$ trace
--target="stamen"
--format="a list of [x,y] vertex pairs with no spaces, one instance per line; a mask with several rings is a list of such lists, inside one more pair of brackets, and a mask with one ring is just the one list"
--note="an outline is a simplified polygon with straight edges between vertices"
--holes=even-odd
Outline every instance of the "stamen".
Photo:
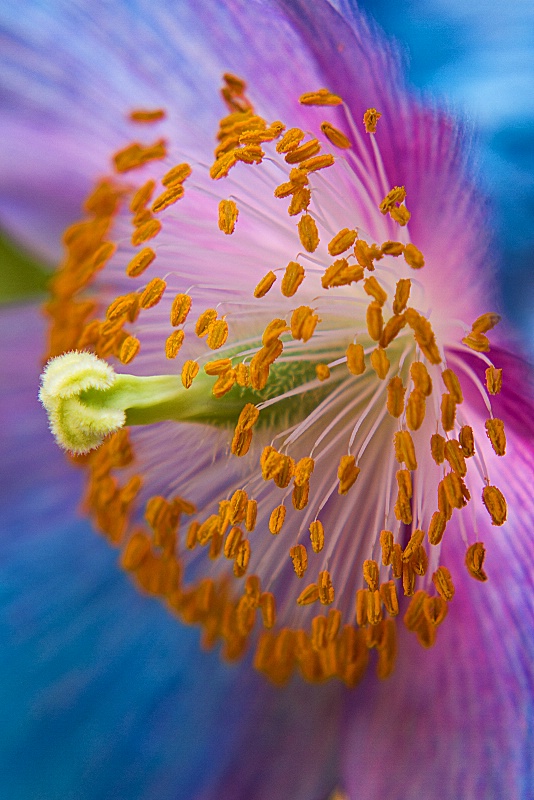
[[265,296],[272,287],[276,280],[276,276],[273,271],[269,271],[262,279],[257,285],[254,291],[254,297],[259,298]]
[[487,435],[491,442],[494,452],[499,456],[504,456],[506,449],[506,438],[504,428],[504,424],[502,420],[495,418],[486,421],[485,426]]
[[146,247],[131,259],[126,269],[126,274],[130,277],[137,277],[141,275],[155,259],[156,255],[152,248]]
[[317,249],[319,242],[319,235],[316,222],[309,214],[304,214],[300,219],[298,225],[299,238],[306,251],[312,253]]
[[293,296],[303,281],[305,276],[304,268],[298,262],[292,261],[287,265],[281,284],[281,291],[284,296],[289,297]]
[[130,113],[130,120],[139,123],[151,123],[159,121],[165,118],[166,115],[164,109],[156,109],[152,110],[144,109],[138,109],[140,110],[135,110]]
[[494,395],[500,393],[502,386],[502,369],[497,369],[494,367],[488,367],[485,372],[486,378],[486,386],[489,393]]
[[352,147],[351,143],[344,133],[325,120],[321,125],[321,130],[328,140],[335,146],[341,149],[347,149]]
[[324,88],[322,88],[314,92],[308,92],[301,95],[299,101],[301,104],[311,106],[335,106],[343,104],[342,98],[335,94]]
[[234,232],[239,212],[235,201],[231,200],[221,200],[219,204],[218,219],[218,225],[220,230],[226,234],[229,235]]
[[365,113],[363,119],[363,123],[365,127],[366,132],[370,134],[375,134],[376,132],[378,119],[383,115],[374,108],[369,108]]
[[501,526],[507,520],[507,508],[506,501],[501,491],[495,486],[488,485],[484,487],[482,497],[483,502],[492,520],[492,525]]
[[483,568],[483,564],[485,557],[485,548],[482,542],[476,542],[468,548],[465,559],[466,566],[471,576],[477,580],[483,582],[487,581],[488,577]]

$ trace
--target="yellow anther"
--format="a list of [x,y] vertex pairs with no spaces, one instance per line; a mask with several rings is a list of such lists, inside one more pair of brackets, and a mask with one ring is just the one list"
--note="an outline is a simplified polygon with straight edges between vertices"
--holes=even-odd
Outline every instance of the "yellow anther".
[[468,458],[474,456],[475,454],[474,437],[472,428],[468,425],[464,425],[461,429],[459,433],[459,442],[461,446],[464,457]]
[[140,225],[134,232],[131,238],[132,245],[136,246],[153,238],[161,231],[162,225],[160,221],[156,219],[149,219],[149,220]]
[[307,605],[317,601],[319,598],[319,589],[317,584],[310,584],[302,591],[297,599],[297,604],[302,606],[303,605]]
[[111,322],[126,317],[139,301],[139,296],[134,293],[127,294],[129,295],[120,296],[114,300],[106,310],[106,320]]
[[136,143],[129,145],[116,153],[113,157],[113,161],[117,172],[123,173],[142,166],[150,161],[165,158],[166,154],[165,140],[159,140],[152,145],[146,146]]
[[424,363],[417,361],[413,361],[410,367],[410,375],[414,384],[414,386],[426,396],[430,396],[432,392],[432,380]]
[[163,279],[155,278],[149,282],[140,296],[140,306],[144,309],[148,309],[159,303],[165,291],[167,284]]
[[394,443],[396,459],[401,463],[405,463],[408,470],[413,471],[417,469],[417,463],[413,441],[409,431],[398,431],[394,436]]
[[237,577],[241,577],[245,574],[249,564],[251,551],[250,542],[247,540],[243,540],[239,545],[236,552],[233,569],[234,575]]
[[245,526],[248,532],[253,531],[256,525],[257,515],[257,501],[250,498],[247,502],[245,513]]
[[310,477],[313,472],[315,463],[312,457],[303,457],[295,464],[294,481],[296,486],[301,486],[308,482]]
[[387,322],[384,327],[379,343],[382,348],[387,348],[392,341],[396,338],[400,331],[406,324],[406,319],[404,314],[399,314],[391,317]]
[[199,521],[195,521],[190,524],[186,537],[186,542],[185,542],[187,550],[193,550],[196,546],[198,542],[197,536],[200,525]]
[[373,560],[369,559],[364,561],[362,569],[363,569],[363,576],[370,590],[374,592],[378,589],[379,579],[379,570],[377,562]]
[[464,477],[467,471],[467,467],[465,461],[465,457],[460,444],[458,440],[453,439],[445,441],[444,450],[444,455],[454,472],[460,477]]
[[276,145],[276,151],[280,154],[285,154],[297,148],[304,138],[305,134],[300,128],[289,128]]
[[330,123],[325,120],[321,125],[321,130],[328,140],[335,146],[341,149],[347,149],[352,147],[351,143],[345,134]]
[[152,547],[149,537],[143,533],[137,531],[129,540],[121,554],[120,563],[121,567],[127,571],[136,571],[141,565],[150,555]]
[[237,526],[233,526],[227,535],[224,546],[224,554],[227,559],[233,559],[242,540],[242,530]]
[[393,549],[393,533],[388,530],[382,530],[380,534],[380,544],[382,552],[382,564],[387,567],[391,562],[392,555]]
[[430,444],[431,454],[433,458],[437,465],[439,465],[444,462],[445,456],[445,441],[444,437],[437,433],[431,436]]
[[291,216],[295,216],[308,208],[311,200],[311,191],[305,187],[300,187],[294,192],[288,208],[288,214]]
[[405,596],[413,596],[415,592],[416,573],[411,562],[402,562],[402,579],[403,591]]
[[270,629],[274,626],[276,619],[276,602],[273,594],[269,592],[265,592],[261,594],[259,602],[261,611],[263,624],[266,629]]
[[487,368],[485,373],[486,379],[486,386],[489,393],[493,395],[497,394],[501,391],[502,387],[502,369],[497,369],[492,366]]
[[363,287],[366,293],[374,298],[377,303],[382,307],[387,299],[387,294],[378,281],[374,276],[370,277],[365,279],[363,283]]
[[394,506],[394,512],[397,519],[407,525],[411,525],[412,521],[412,511],[409,497],[401,491],[399,491],[397,499]]
[[328,89],[322,88],[314,92],[308,92],[301,95],[299,101],[301,104],[309,106],[334,106],[341,105],[343,101],[341,97],[331,92]]
[[337,474],[339,481],[338,494],[346,494],[356,481],[360,472],[360,468],[356,466],[356,461],[354,455],[345,455],[340,458],[340,461]]
[[395,315],[401,314],[405,310],[409,297],[411,289],[411,279],[401,279],[397,282],[393,306],[393,311]]
[[392,189],[391,189],[381,203],[379,207],[382,214],[388,213],[395,205],[403,202],[406,197],[406,191],[404,186],[400,187],[396,186]]
[[462,343],[469,347],[471,349],[477,352],[490,352],[490,343],[488,338],[484,334],[472,332],[462,339]]
[[213,180],[217,180],[227,176],[230,170],[237,162],[237,158],[234,149],[230,153],[225,153],[218,158],[211,167],[209,172],[210,176]]
[[324,545],[324,528],[322,524],[319,520],[315,520],[309,525],[310,539],[312,548],[315,553],[319,553],[323,549]]
[[425,396],[419,389],[415,388],[410,394],[406,406],[406,423],[408,428],[413,431],[418,430],[424,421],[426,409]]
[[170,187],[157,198],[152,205],[151,209],[153,213],[157,213],[171,206],[184,196],[184,187],[180,184],[175,184]]
[[307,556],[307,552],[305,546],[301,544],[299,544],[290,548],[290,556],[292,560],[294,569],[296,574],[299,578],[303,577],[306,571],[308,563]]
[[230,523],[234,525],[240,522],[244,519],[248,498],[247,492],[241,488],[235,491],[230,500]]
[[329,605],[334,601],[335,593],[330,574],[327,570],[319,572],[317,584],[320,602],[324,605]]
[[350,372],[355,375],[361,375],[365,369],[364,350],[361,344],[351,344],[347,348],[346,354],[347,360],[347,366]]
[[[381,251],[382,255],[386,255],[396,257],[400,256],[404,251],[404,246],[401,242],[388,240],[381,245]],[[405,283],[407,280],[409,284],[410,283],[409,279],[402,279]]]
[[236,373],[234,369],[229,369],[219,376],[212,388],[212,394],[218,399],[222,397],[232,389],[236,382]]
[[258,145],[247,145],[247,146],[234,150],[233,152],[237,160],[248,164],[261,163],[262,160],[265,154],[264,150]]
[[211,327],[217,318],[217,311],[214,309],[206,309],[199,317],[196,323],[195,330],[197,336],[202,338],[207,335]]
[[309,183],[307,172],[299,165],[299,167],[293,167],[290,171],[289,175],[290,181],[294,186],[303,187],[308,185]]
[[289,164],[298,164],[312,158],[314,156],[320,151],[320,145],[317,139],[313,139],[293,149],[285,155],[285,161]]
[[155,259],[156,255],[152,248],[146,247],[130,260],[126,269],[126,274],[130,277],[137,277],[141,275]]
[[389,371],[390,366],[390,362],[384,349],[379,346],[373,350],[370,356],[370,362],[377,375],[381,380],[385,379]]
[[391,562],[392,574],[395,579],[398,579],[402,577],[403,566],[402,557],[402,549],[399,543],[395,543],[393,546],[391,556]]
[[452,369],[445,369],[442,373],[442,379],[449,393],[457,404],[463,403],[463,396],[459,380],[457,376]]
[[432,576],[432,580],[437,591],[441,598],[447,601],[452,600],[455,592],[454,586],[450,572],[445,566],[439,566]]
[[486,433],[491,442],[494,452],[499,456],[504,456],[506,449],[506,437],[504,429],[504,424],[502,420],[495,418],[487,420],[485,423]]
[[388,614],[393,617],[398,615],[399,611],[398,596],[395,582],[391,580],[380,585],[380,597]]
[[356,239],[354,246],[354,254],[359,265],[371,271],[375,270],[374,261],[382,259],[382,251],[374,244],[369,246],[366,241],[362,239]]
[[254,293],[254,297],[259,298],[265,296],[272,287],[276,280],[276,276],[273,271],[269,271],[260,281],[255,288]]
[[149,180],[139,188],[134,194],[130,202],[129,208],[133,214],[135,214],[145,207],[152,197],[156,184],[154,180]]
[[454,508],[461,508],[465,506],[470,496],[466,497],[467,489],[461,478],[455,473],[455,472],[451,472],[446,474],[443,480],[443,484],[447,498],[451,507]]
[[442,395],[441,408],[441,421],[444,430],[448,432],[453,430],[455,424],[456,412],[456,403],[452,395],[445,393]]
[[289,297],[293,296],[304,279],[305,275],[304,268],[298,262],[290,261],[287,266],[281,283],[281,292],[284,296]]
[[422,268],[425,264],[424,258],[422,253],[418,249],[416,246],[410,243],[405,246],[404,251],[404,258],[408,265],[414,269],[418,269]]
[[221,231],[228,235],[233,234],[239,213],[237,206],[234,200],[225,200],[227,199],[219,201],[218,212],[218,226]]
[[337,638],[341,625],[342,614],[340,610],[335,608],[330,608],[326,620],[326,629],[325,634],[327,642],[333,642]]
[[472,326],[472,331],[475,333],[481,333],[483,334],[494,328],[501,320],[501,316],[495,313],[488,312],[482,315],[476,319]]
[[446,526],[447,520],[445,516],[442,512],[438,511],[433,513],[429,526],[428,533],[428,538],[431,545],[436,545],[440,543],[442,539]]
[[177,355],[182,345],[185,338],[185,334],[183,330],[178,330],[172,332],[167,338],[165,344],[165,351],[167,359],[174,359]]
[[392,219],[402,226],[405,226],[409,221],[412,215],[404,205],[399,205],[401,206],[391,208],[389,212]]
[[192,298],[186,294],[177,294],[173,301],[170,314],[171,325],[176,326],[183,324],[186,320],[192,305]]
[[245,582],[245,594],[254,607],[259,607],[261,600],[261,585],[260,578],[256,575],[249,575]]
[[407,544],[403,552],[402,557],[403,562],[406,562],[410,561],[422,543],[425,535],[424,531],[420,529],[415,529],[412,533],[410,539]]
[[[313,172],[332,166],[335,162],[334,156],[331,154],[322,154],[303,160],[300,165],[301,168],[309,173]],[[288,161],[289,156],[286,156],[286,161]],[[294,156],[293,152],[290,156]]]
[[232,368],[232,362],[230,358],[225,358],[209,362],[204,365],[204,370],[207,375],[214,376],[218,376],[223,374]]
[[368,624],[367,614],[367,610],[369,590],[367,589],[361,589],[356,592],[355,612],[356,610],[356,623],[362,628]]
[[209,348],[214,350],[218,349],[226,342],[228,335],[228,325],[225,319],[223,318],[214,321],[209,327],[206,342]]
[[279,505],[272,511],[270,516],[269,523],[269,529],[272,534],[275,535],[279,534],[281,530],[285,520],[286,514],[286,509],[284,505]]
[[412,487],[411,474],[407,469],[403,469],[396,472],[396,478],[398,486],[399,493],[403,494],[409,500],[412,496]]
[[340,286],[348,285],[353,282],[357,282],[363,278],[364,272],[363,268],[358,265],[350,265],[346,259],[342,258],[337,260],[327,268],[321,280],[323,288],[330,288]]
[[366,110],[363,119],[363,123],[365,127],[366,132],[370,134],[376,133],[378,119],[382,116],[380,112],[378,112],[376,108],[370,108]]
[[300,219],[298,225],[298,232],[301,243],[307,252],[314,252],[319,244],[319,234],[315,220],[308,214],[304,214]]
[[201,546],[206,546],[211,541],[213,534],[219,530],[220,524],[220,518],[216,513],[208,517],[200,526],[197,532],[197,540]]
[[156,109],[152,110],[144,109],[140,109],[131,111],[129,117],[132,122],[141,123],[151,123],[159,121],[165,118],[166,114],[163,109]]
[[290,329],[285,320],[280,318],[274,318],[266,327],[262,336],[262,343],[264,347],[268,347],[273,342],[282,334],[290,330]]
[[366,594],[367,608],[367,621],[372,626],[377,625],[382,619],[382,604],[379,591],[377,590],[371,590]]
[[344,228],[337,233],[331,240],[328,245],[328,251],[331,256],[339,255],[353,246],[357,236],[357,231],[352,229]]
[[425,356],[433,364],[437,364],[441,362],[441,357],[435,341],[435,336],[429,321],[412,308],[407,308],[405,312],[406,320],[414,333],[414,338]]
[[292,501],[293,505],[296,510],[303,510],[306,506],[308,502],[309,498],[309,483],[307,481],[298,486],[296,484],[293,489],[292,496]]
[[170,187],[171,185],[183,183],[191,174],[192,170],[189,164],[185,163],[180,163],[168,171],[163,177],[161,181],[164,186]]
[[330,368],[325,364],[318,364],[315,369],[318,380],[323,381],[327,380],[330,376]]
[[417,575],[422,576],[426,574],[428,567],[428,557],[425,548],[421,545],[415,549],[414,555],[412,556],[411,563],[414,570]]
[[194,379],[199,371],[199,366],[197,362],[193,360],[186,360],[182,368],[181,377],[183,385],[186,389],[190,388]]
[[291,328],[291,332],[294,339],[300,339],[304,342],[308,341],[311,337],[319,320],[319,318],[309,306],[300,306],[293,311],[290,324]]
[[425,599],[428,597],[427,592],[423,590],[419,590],[414,593],[403,618],[403,622],[408,630],[412,631],[416,630],[422,617],[424,612],[423,609]]
[[405,390],[401,378],[397,376],[389,380],[387,392],[387,408],[390,415],[396,418],[400,417],[404,408],[404,402]]
[[488,578],[488,577],[483,568],[486,550],[482,542],[476,542],[468,548],[465,559],[465,563],[471,576],[484,583]]
[[495,486],[488,485],[483,488],[482,499],[485,506],[492,519],[492,525],[501,526],[507,520],[507,506],[506,501],[501,491]]
[[129,335],[122,343],[119,353],[119,359],[123,364],[127,364],[131,362],[140,350],[140,341],[136,337]]
[[447,521],[451,519],[452,513],[452,508],[449,502],[445,489],[445,485],[443,481],[440,481],[438,485],[438,508],[440,512],[444,515]]
[[237,365],[235,369],[236,373],[236,382],[240,387],[245,388],[250,385],[249,370],[248,366],[241,362]]
[[423,612],[426,619],[432,626],[437,627],[443,622],[448,612],[448,604],[444,598],[440,597],[429,597],[427,596],[424,601],[423,606]]

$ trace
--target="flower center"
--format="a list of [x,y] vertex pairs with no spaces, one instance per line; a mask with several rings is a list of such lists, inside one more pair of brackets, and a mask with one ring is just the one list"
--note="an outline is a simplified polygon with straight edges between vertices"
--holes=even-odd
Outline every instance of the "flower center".
[[[128,145],[112,157],[116,174],[143,176],[133,184],[117,177],[101,180],[84,205],[88,217],[65,232],[66,258],[53,283],[49,361],[40,394],[59,444],[76,455],[88,474],[86,505],[97,527],[121,550],[121,563],[142,590],[158,596],[185,622],[203,625],[206,646],[222,641],[224,657],[237,659],[254,643],[254,665],[276,683],[286,682],[296,668],[310,682],[335,677],[353,686],[364,673],[372,650],[377,649],[377,674],[385,679],[395,666],[397,614],[425,647],[431,646],[455,591],[450,571],[440,561],[441,541],[452,517],[465,529],[462,514],[468,503],[477,519],[476,492],[495,526],[505,523],[506,503],[500,490],[491,484],[484,454],[490,445],[499,457],[505,454],[504,424],[491,415],[490,395],[499,392],[503,374],[489,361],[487,332],[499,321],[496,314],[482,314],[457,342],[450,335],[453,313],[427,312],[423,253],[409,239],[405,188],[388,184],[377,141],[380,113],[369,108],[360,131],[339,97],[324,89],[301,95],[299,116],[309,130],[266,120],[254,111],[240,78],[226,74],[222,94],[229,113],[220,121],[213,165],[191,160],[174,163],[165,139]],[[472,577],[485,582],[483,543],[469,543],[465,561]],[[165,113],[161,109],[132,111],[132,125],[165,125]],[[486,361],[486,388],[469,368],[466,351]],[[135,362],[138,375],[117,373],[105,358],[124,365]],[[481,406],[489,412],[483,437],[478,436]],[[477,400],[465,405],[460,376]],[[231,195],[220,197],[226,181]]]

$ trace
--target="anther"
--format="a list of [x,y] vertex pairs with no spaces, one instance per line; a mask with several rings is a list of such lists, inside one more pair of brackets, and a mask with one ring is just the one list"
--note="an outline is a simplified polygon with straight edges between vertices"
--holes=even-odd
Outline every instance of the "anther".
[[255,288],[254,293],[254,297],[259,298],[265,296],[272,287],[276,280],[276,276],[273,271],[269,271],[260,281]]
[[400,187],[396,186],[392,189],[391,189],[382,201],[379,206],[381,213],[385,215],[387,213],[399,203],[402,203],[406,197],[406,192],[405,187]]
[[490,343],[488,338],[482,333],[471,332],[462,339],[462,343],[469,347],[471,349],[477,352],[490,352]]
[[350,140],[348,139],[346,135],[330,123],[326,121],[320,124],[321,130],[328,140],[335,146],[341,149],[347,149],[352,147]]
[[423,611],[424,601],[428,596],[426,591],[422,590],[419,590],[414,593],[411,599],[403,618],[404,624],[408,630],[415,631],[424,612]]
[[163,177],[161,181],[164,186],[169,187],[175,184],[181,184],[192,174],[192,170],[189,164],[185,163],[180,163],[168,171]]
[[259,600],[263,624],[266,629],[270,629],[274,626],[276,619],[276,604],[274,595],[268,591],[261,594],[260,599]]
[[450,572],[445,566],[439,566],[432,576],[432,580],[437,591],[440,596],[441,597],[448,602],[453,598],[455,591]]
[[292,501],[293,505],[296,510],[303,510],[308,503],[309,497],[309,482],[307,481],[299,486],[294,486],[292,494]]
[[488,579],[488,577],[483,568],[486,550],[482,542],[476,542],[468,548],[465,559],[465,563],[471,576],[477,580],[484,582]]
[[472,331],[475,333],[481,333],[483,334],[494,328],[501,320],[501,316],[495,313],[489,312],[478,317],[472,325]]
[[488,485],[483,488],[482,499],[484,504],[492,520],[492,525],[501,526],[507,520],[507,506],[506,501],[501,491],[495,486]]
[[424,421],[426,408],[425,395],[419,389],[415,388],[410,394],[406,406],[406,423],[408,428],[413,431],[418,430]]
[[402,557],[403,562],[407,562],[411,560],[416,551],[422,543],[425,535],[424,531],[420,529],[415,529],[412,534],[403,552]]
[[370,356],[370,362],[379,379],[384,380],[389,372],[390,362],[384,349],[379,346],[373,350]]
[[432,392],[432,381],[427,369],[423,362],[415,361],[410,366],[410,375],[416,388],[426,396],[430,396]]
[[431,545],[437,545],[441,542],[446,526],[447,519],[443,513],[439,511],[433,513],[429,526],[428,533],[428,538]]
[[334,106],[341,105],[343,101],[341,97],[324,88],[322,88],[314,92],[308,92],[301,95],[299,101],[301,104],[309,106]]
[[136,337],[129,335],[122,343],[119,353],[119,360],[124,364],[130,363],[138,353],[140,349],[140,341]]
[[275,535],[279,534],[281,530],[285,520],[286,513],[286,509],[284,505],[280,505],[275,508],[271,513],[268,527],[271,534]]
[[401,279],[397,281],[393,305],[393,313],[397,315],[401,314],[405,309],[408,301],[411,289],[411,279]]
[[167,285],[165,281],[159,278],[153,278],[147,285],[140,297],[140,304],[141,308],[146,309],[152,308],[154,306],[160,301],[165,291]]
[[486,369],[485,375],[486,379],[486,386],[489,393],[493,395],[497,394],[501,391],[502,387],[502,369],[497,369],[491,366]]
[[381,599],[387,612],[391,616],[397,616],[399,612],[398,596],[395,582],[392,580],[381,584],[379,590]]
[[346,353],[347,361],[347,366],[350,372],[355,375],[361,375],[365,370],[364,350],[362,344],[354,344],[352,343],[348,345]]
[[309,214],[305,214],[299,219],[298,227],[299,237],[302,245],[306,251],[311,253],[315,251],[319,243],[319,236],[317,226],[315,221]]
[[423,612],[426,619],[433,627],[438,627],[444,620],[448,612],[448,604],[446,600],[441,597],[431,597],[427,596],[424,600],[423,605]]
[[312,548],[315,553],[319,553],[323,549],[324,545],[324,528],[322,524],[319,520],[315,520],[309,525],[310,539]]
[[319,598],[320,602],[324,605],[328,605],[334,602],[335,594],[329,571],[325,570],[319,572],[317,587],[318,588]]
[[449,393],[452,397],[455,403],[459,404],[463,402],[463,396],[460,384],[457,376],[452,369],[445,369],[442,373],[442,379]]
[[320,145],[317,139],[313,139],[293,149],[285,155],[285,161],[289,164],[299,164],[316,155],[320,150]]
[[375,269],[374,261],[382,258],[382,250],[375,245],[368,245],[366,241],[362,239],[357,239],[355,242],[353,251],[359,265],[371,271]]
[[372,626],[377,625],[382,619],[382,604],[380,594],[377,588],[376,590],[369,590],[366,596],[367,606],[367,621]]
[[222,319],[216,320],[209,326],[206,342],[209,348],[214,350],[218,349],[226,342],[228,335],[228,325],[225,319],[223,317]]
[[445,441],[444,437],[437,433],[431,436],[430,444],[430,448],[432,457],[437,465],[442,464],[445,458]]
[[132,245],[136,246],[153,238],[158,235],[162,228],[162,225],[160,221],[156,219],[150,219],[147,221],[140,225],[134,232],[131,238]]
[[365,127],[366,132],[370,134],[375,134],[376,132],[378,119],[382,116],[381,113],[376,110],[376,108],[370,108],[366,110],[363,119],[363,123]]
[[[309,173],[317,171],[332,166],[335,162],[335,157],[331,154],[323,154],[308,158],[307,158],[300,163],[300,168]],[[286,161],[288,161],[290,157],[286,156]],[[295,154],[294,153],[289,155],[291,156]]]
[[419,269],[424,267],[425,263],[423,255],[416,246],[410,243],[405,246],[404,251],[404,258],[408,265],[414,269]]
[[245,511],[245,526],[248,532],[253,531],[256,525],[257,515],[257,501],[252,499],[248,499]]
[[340,286],[350,285],[351,283],[360,281],[363,277],[364,271],[361,266],[350,265],[347,259],[343,258],[335,261],[327,268],[321,280],[322,285],[324,289]]
[[394,443],[396,459],[401,463],[405,463],[408,470],[413,471],[417,469],[417,463],[413,441],[409,431],[397,431],[394,436]]
[[467,469],[463,452],[460,443],[456,440],[452,439],[445,442],[444,449],[444,455],[454,472],[461,478],[466,475]]
[[[400,256],[404,251],[404,246],[401,242],[388,240],[381,245],[381,251],[383,255],[386,255],[396,257]],[[402,279],[397,283],[401,283],[401,280],[405,284],[406,282],[411,283],[409,279]]]
[[135,214],[145,207],[152,197],[156,184],[154,180],[149,180],[139,188],[134,194],[130,202],[129,208],[132,213]]
[[363,285],[364,290],[368,295],[372,296],[377,303],[382,307],[388,296],[386,292],[375,277],[373,276],[365,279]]
[[505,455],[506,447],[506,438],[504,428],[504,424],[502,420],[495,418],[490,418],[485,423],[485,427],[487,435],[491,442],[494,452],[499,456]]
[[444,431],[448,432],[454,429],[456,414],[456,403],[452,395],[445,393],[442,395],[441,408],[441,420]]
[[337,473],[339,481],[338,492],[340,494],[346,494],[356,481],[360,472],[360,468],[356,466],[354,455],[346,455],[341,457]]
[[207,335],[211,326],[217,318],[217,313],[215,309],[208,309],[199,316],[195,328],[196,335],[201,338]]
[[197,362],[193,360],[186,360],[182,368],[181,377],[184,388],[189,389],[192,384],[194,379],[199,371],[199,366]]
[[138,277],[147,269],[154,260],[156,256],[155,252],[151,248],[146,247],[133,257],[128,264],[126,270],[126,274],[130,277]]
[[467,458],[474,456],[475,454],[474,437],[472,428],[468,425],[464,425],[460,430],[459,435],[459,442],[462,449],[463,455]]
[[380,534],[380,544],[382,552],[382,564],[387,567],[391,562],[392,555],[393,549],[393,533],[388,530],[382,530]]
[[234,559],[242,539],[242,530],[237,526],[233,526],[227,535],[224,546],[224,554],[227,559]]
[[233,569],[235,577],[241,577],[245,574],[249,564],[251,551],[250,542],[245,539],[239,545],[236,552]]
[[393,546],[391,556],[391,562],[392,574],[395,579],[398,579],[402,577],[403,568],[402,555],[402,549],[399,543],[395,543]]
[[151,208],[153,213],[158,213],[166,209],[175,203],[184,196],[184,187],[180,184],[173,184],[154,201]]
[[306,306],[300,306],[293,311],[290,323],[292,335],[294,339],[300,339],[304,342],[308,341],[312,336],[316,326],[320,320],[310,307]]
[[292,128],[287,130],[279,141],[276,146],[276,151],[280,154],[285,154],[297,148],[305,137],[305,133],[299,128]]
[[405,389],[400,377],[397,376],[390,379],[387,391],[387,408],[390,415],[396,418],[400,417],[404,408],[404,403]]
[[281,283],[281,293],[288,298],[294,295],[304,279],[305,275],[304,268],[298,262],[290,261],[287,266]]
[[328,245],[328,251],[331,256],[339,255],[353,246],[357,236],[357,231],[346,228],[344,228],[337,233],[331,240]]
[[308,209],[311,199],[311,190],[305,187],[298,188],[293,194],[288,209],[288,213],[290,216],[294,216]]
[[404,314],[395,315],[390,318],[384,326],[382,334],[379,341],[380,346],[385,349],[396,337],[406,324],[406,319]]
[[133,110],[130,114],[129,117],[132,122],[141,123],[151,123],[159,121],[165,118],[166,115],[164,109],[155,109],[151,110],[145,109],[141,109],[137,110]]
[[183,330],[178,330],[172,332],[167,338],[165,344],[165,351],[167,359],[175,359],[182,345],[185,338],[185,334]]
[[372,301],[369,305],[367,309],[366,322],[367,320],[367,328],[370,338],[375,341],[379,341],[383,330],[383,321],[382,308],[380,303],[376,301]]
[[301,543],[290,548],[290,556],[292,560],[294,569],[297,577],[302,578],[306,571],[308,563],[306,548]]
[[447,498],[452,508],[462,509],[466,504],[465,491],[465,485],[462,480],[456,472],[451,472],[446,474],[443,480],[443,484]]
[[315,369],[318,380],[323,381],[327,380],[330,376],[330,370],[327,364],[318,364]]
[[408,597],[413,596],[415,591],[416,574],[412,564],[410,561],[402,563],[402,582],[404,595]]
[[308,605],[315,602],[319,599],[319,589],[317,584],[310,584],[301,592],[297,599],[297,605]]
[[373,592],[378,589],[379,579],[379,570],[377,562],[369,559],[364,561],[363,566],[363,576],[369,588]]

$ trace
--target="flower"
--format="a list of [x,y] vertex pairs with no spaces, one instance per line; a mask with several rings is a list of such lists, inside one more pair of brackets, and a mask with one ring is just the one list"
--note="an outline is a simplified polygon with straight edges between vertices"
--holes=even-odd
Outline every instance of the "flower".
[[[83,459],[91,477],[85,500],[97,524],[114,543],[123,542],[122,563],[143,589],[162,597],[184,620],[203,624],[205,645],[222,639],[228,659],[242,656],[260,612],[266,632],[255,642],[255,666],[276,683],[286,683],[296,666],[311,683],[336,676],[352,686],[362,677],[370,646],[378,650],[378,675],[388,678],[394,667],[398,578],[409,601],[404,618],[412,637],[429,647],[450,605],[434,653],[416,657],[403,631],[398,669],[380,691],[386,716],[395,697],[403,708],[428,691],[435,704],[444,677],[455,673],[448,656],[452,642],[462,655],[484,639],[475,593],[461,577],[465,557],[470,575],[485,583],[483,540],[507,550],[490,528],[504,524],[508,507],[485,466],[493,459],[508,499],[521,496],[521,478],[509,476],[529,454],[521,452],[517,402],[506,383],[508,373],[515,388],[525,379],[509,354],[497,349],[494,364],[484,361],[486,390],[480,380],[480,357],[497,317],[487,312],[487,277],[472,267],[487,255],[480,247],[481,209],[464,170],[454,126],[408,99],[392,74],[396,95],[360,74],[359,93],[376,94],[365,103],[326,58],[325,36],[339,45],[329,58],[348,69],[343,46],[354,45],[354,34],[328,6],[318,6],[308,18],[307,43],[316,51],[317,71],[330,89],[317,91],[314,69],[299,73],[301,105],[258,80],[265,107],[259,121],[241,81],[229,72],[222,95],[230,107],[232,135],[220,126],[221,147],[210,170],[200,153],[207,134],[194,125],[203,106],[196,97],[182,134],[169,125],[169,144],[121,144],[114,154],[118,178],[101,180],[85,204],[90,221],[72,226],[65,236],[69,256],[54,283],[51,354],[87,348],[132,365],[134,376],[119,375],[89,353],[62,355],[48,366],[40,393],[55,432],[70,451],[87,452],[107,433],[119,431]],[[383,720],[374,747],[381,752],[364,774],[352,764],[368,744],[361,739],[361,712],[347,715],[345,787],[352,792],[381,793],[397,777],[376,778],[398,734]],[[449,754],[430,761],[442,797],[453,793]],[[136,106],[132,125],[164,125],[159,104]],[[458,698],[473,696],[462,682],[445,705],[451,715],[439,724],[457,730]],[[194,517],[179,557],[175,558],[175,531],[180,515]],[[312,711],[322,720],[330,689],[313,687]],[[359,22],[368,58],[385,69],[382,51],[368,40]],[[496,774],[484,778],[477,761],[475,785],[498,789]],[[286,13],[299,31],[307,13],[294,4]],[[410,792],[422,792],[401,758]],[[275,267],[282,267],[281,293],[271,285]],[[474,709],[460,728],[464,732],[481,719]],[[163,190],[153,201],[151,180],[163,177]],[[503,590],[498,577],[491,576],[502,612]],[[123,423],[150,424],[124,436]],[[521,522],[510,502],[511,523],[520,531]],[[512,456],[499,463],[506,447],[503,420]],[[378,721],[383,705],[374,703],[371,716]],[[484,652],[489,666],[501,648]],[[134,216],[133,253],[128,208]],[[160,166],[174,146],[178,155]],[[282,195],[292,197],[287,216]],[[314,567],[312,584],[301,580]],[[359,627],[353,625],[355,595]],[[178,355],[181,369],[170,370]]]

